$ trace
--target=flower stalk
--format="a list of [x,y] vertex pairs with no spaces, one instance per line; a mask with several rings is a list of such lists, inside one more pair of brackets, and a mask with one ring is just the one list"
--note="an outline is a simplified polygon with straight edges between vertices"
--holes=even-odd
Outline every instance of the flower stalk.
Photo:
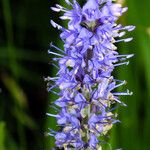
[[[65,14],[59,18],[65,20],[69,20],[67,29],[59,25],[53,21],[50,22],[54,28],[61,30],[60,37],[64,43],[64,51],[52,44],[50,46],[56,51],[49,50],[49,54],[57,56],[53,60],[57,63],[59,70],[56,77],[49,77],[45,79],[49,82],[48,90],[59,96],[59,98],[53,103],[61,109],[54,108],[59,112],[56,114],[48,114],[48,115],[57,119],[57,123],[60,127],[61,130],[57,132],[50,129],[50,135],[55,137],[57,147],[66,149],[67,150],[73,149],[80,150],[98,150],[102,149],[102,143],[101,138],[105,136],[115,123],[120,122],[117,118],[117,114],[113,112],[116,108],[116,104],[127,106],[118,98],[122,95],[132,95],[132,92],[127,91],[125,92],[117,92],[114,90],[127,82],[119,80],[112,76],[112,72],[116,67],[129,64],[129,61],[125,61],[133,56],[133,54],[128,54],[120,55],[117,51],[115,43],[122,42],[129,42],[134,38],[121,38],[125,35],[126,31],[130,31],[134,30],[135,26],[125,26],[115,23],[123,13],[127,11],[127,7],[122,8],[120,4],[116,4],[110,0],[87,0],[87,1],[82,8],[76,0],[68,1],[70,0],[64,0],[68,5],[72,6],[72,10],[69,10],[58,4],[54,7],[50,8],[54,11],[58,12],[62,11]],[[60,89],[60,93],[55,91],[56,87]],[[53,65],[57,67],[55,63]]]

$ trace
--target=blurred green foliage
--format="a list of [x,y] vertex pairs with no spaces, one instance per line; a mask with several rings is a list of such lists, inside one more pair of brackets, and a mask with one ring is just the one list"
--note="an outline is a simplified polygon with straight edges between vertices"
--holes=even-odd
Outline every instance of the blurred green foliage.
[[145,0],[141,2],[134,0],[127,0],[123,2],[125,6],[128,6],[128,12],[120,20],[122,24],[126,25],[128,24],[135,25],[136,27],[135,31],[127,34],[134,37],[133,41],[127,44],[121,43],[119,46],[119,53],[133,53],[136,55],[130,61],[130,65],[126,67],[122,67],[115,71],[118,77],[118,78],[128,80],[127,88],[133,91],[134,95],[130,97],[125,97],[121,99],[129,106],[125,108],[119,108],[118,111],[119,117],[122,123],[114,127],[112,133],[112,137],[111,142],[112,140],[113,149],[119,146],[123,148],[121,149],[128,150],[148,150],[150,146],[150,93],[150,36],[150,17],[149,19],[150,2],[149,0]]
[[[47,136],[48,128],[56,128],[56,122],[53,118],[49,118],[46,116],[46,112],[53,111],[49,106],[56,98],[53,94],[49,95],[46,91],[46,83],[44,83],[43,77],[48,75],[52,76],[55,75],[56,70],[49,64],[50,60],[50,56],[48,56],[47,51],[50,42],[52,41],[60,47],[62,47],[62,44],[59,39],[59,32],[54,29],[50,26],[49,20],[52,19],[66,26],[66,23],[63,23],[58,20],[58,15],[49,10],[49,7],[58,2],[63,4],[63,1],[59,1],[53,0],[49,1],[31,0],[33,1],[25,0],[20,1],[16,0],[1,0],[0,3],[0,150],[46,150],[51,149],[54,144],[54,139]],[[114,126],[109,139],[113,150],[121,147],[125,150],[148,150],[150,146],[150,66],[150,20],[149,16],[150,4],[149,0],[138,1],[136,0],[117,0],[125,6],[128,6],[129,10],[119,21],[124,25],[132,24],[136,26],[136,31],[127,34],[134,37],[134,41],[128,44],[122,43],[117,46],[120,53],[134,53],[135,57],[130,60],[130,65],[116,68],[115,73],[117,78],[128,81],[128,84],[119,90],[124,90],[127,88],[133,91],[134,95],[130,97],[122,97],[122,99],[129,107],[120,107],[118,110],[119,118],[122,123]],[[110,149],[107,145],[105,149]],[[83,3],[85,0],[79,1]]]
[[6,0],[1,0],[0,3],[0,150],[19,150],[40,149],[50,149],[50,140],[45,133],[48,129],[48,126],[46,126],[46,114],[48,106],[48,94],[46,90],[46,83],[44,83],[43,77],[51,74],[48,63],[49,63],[50,59],[47,53],[50,41],[56,36],[51,37],[51,33],[49,27],[49,22],[50,18],[48,2],[41,3],[41,1],[35,0],[29,1],[21,0],[23,1],[12,0],[14,1]]
[[1,150],[5,150],[4,142],[5,138],[5,123],[4,122],[0,122],[0,148]]

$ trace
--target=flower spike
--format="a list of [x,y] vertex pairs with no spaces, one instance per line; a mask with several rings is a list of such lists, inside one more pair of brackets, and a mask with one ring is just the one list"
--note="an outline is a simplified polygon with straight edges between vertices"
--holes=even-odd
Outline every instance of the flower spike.
[[[72,9],[70,10],[58,4],[54,7],[50,7],[53,11],[58,12],[62,11],[65,14],[59,18],[65,20],[69,20],[68,25],[68,30],[51,20],[51,23],[54,28],[61,30],[60,38],[64,43],[64,51],[51,43],[49,46],[57,52],[49,50],[49,54],[57,56],[59,58],[53,58],[54,61],[58,62],[58,69],[57,77],[51,77],[45,78],[49,85],[48,90],[55,94],[57,94],[59,98],[53,103],[55,109],[57,108],[56,114],[47,113],[48,116],[53,117],[57,119],[57,123],[60,128],[59,132],[51,130],[50,131],[49,135],[54,136],[56,141],[55,143],[57,147],[67,150],[75,149],[76,150],[101,150],[103,146],[102,138],[107,134],[114,124],[120,122],[117,118],[117,114],[113,111],[120,105],[127,106],[120,100],[120,96],[132,95],[132,92],[127,91],[123,92],[114,91],[119,87],[127,83],[123,81],[114,78],[112,75],[113,70],[118,66],[128,65],[130,61],[125,61],[133,56],[133,54],[119,54],[117,51],[116,43],[121,42],[129,42],[134,38],[121,38],[127,33],[124,31],[131,31],[135,29],[133,25],[127,26],[123,26],[120,24],[116,24],[116,22],[123,13],[127,11],[127,7],[123,8],[120,4],[116,4],[111,0],[89,0],[81,7],[77,1],[78,0],[64,0]],[[52,90],[57,88],[59,86],[59,93]]]

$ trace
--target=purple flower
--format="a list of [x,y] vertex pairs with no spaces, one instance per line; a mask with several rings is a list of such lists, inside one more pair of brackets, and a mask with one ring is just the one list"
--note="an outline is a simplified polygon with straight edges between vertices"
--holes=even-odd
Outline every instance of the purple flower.
[[83,6],[82,13],[83,17],[85,17],[85,21],[88,23],[89,23],[98,19],[99,19],[101,14],[100,11],[98,3],[98,0],[88,0],[86,4]]
[[[117,115],[112,111],[116,108],[115,104],[126,106],[119,98],[122,95],[131,95],[132,93],[128,91],[122,92],[115,92],[116,89],[127,82],[116,79],[112,75],[113,70],[117,67],[123,65],[129,65],[127,59],[133,56],[133,54],[128,54],[120,55],[117,51],[116,43],[121,42],[128,42],[132,40],[132,38],[121,38],[125,35],[126,31],[130,31],[134,30],[135,26],[123,26],[119,24],[117,26],[116,22],[121,15],[128,9],[126,8],[122,8],[120,4],[113,3],[112,0],[89,0],[84,4],[82,9],[76,0],[71,1],[65,0],[68,5],[72,6],[72,11],[57,4],[51,9],[57,12],[63,11],[64,15],[60,17],[60,19],[69,20],[68,25],[68,29],[62,27],[53,21],[50,22],[54,27],[60,29],[61,31],[60,37],[64,43],[64,51],[52,44],[51,45],[51,49],[55,48],[56,52],[49,50],[49,53],[56,56],[53,60],[57,63],[58,62],[59,69],[56,77],[50,77],[46,78],[50,85],[47,89],[60,97],[53,103],[61,109],[55,109],[59,112],[56,114],[48,114],[48,115],[57,119],[57,123],[60,128],[59,132],[53,131],[51,129],[50,135],[55,137],[57,146],[66,149],[71,149],[73,148],[77,150],[82,149],[89,149],[93,150],[100,149],[102,146],[100,140],[103,136],[105,136],[115,123],[119,122],[116,117]],[[61,90],[58,92],[54,91],[57,87]],[[54,66],[56,66],[54,62]]]

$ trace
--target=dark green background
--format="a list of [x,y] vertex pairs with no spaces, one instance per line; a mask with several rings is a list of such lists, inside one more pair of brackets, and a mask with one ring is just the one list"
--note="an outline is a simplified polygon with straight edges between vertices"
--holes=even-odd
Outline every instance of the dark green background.
[[[0,0],[0,150],[51,150],[54,140],[47,136],[48,127],[52,128],[56,128],[54,119],[48,118],[45,113],[50,111],[49,104],[56,98],[52,95],[48,95],[43,77],[50,75],[50,76],[54,75],[56,71],[49,63],[51,61],[50,57],[47,53],[47,49],[49,48],[49,43],[52,41],[60,47],[62,47],[62,44],[59,39],[59,32],[51,27],[49,22],[51,18],[60,23],[65,24],[58,20],[58,15],[52,12],[49,8],[56,3],[63,3],[63,0],[59,1],[53,0],[46,1],[34,0]],[[127,44],[122,43],[117,46],[120,53],[134,53],[135,57],[130,60],[130,65],[116,68],[115,73],[117,78],[128,81],[128,84],[119,90],[123,90],[127,88],[134,92],[134,96],[124,97],[122,99],[129,107],[120,107],[118,110],[118,116],[122,123],[114,126],[110,136],[110,141],[113,150],[121,147],[125,150],[149,150],[150,144],[150,15],[150,1],[148,0],[139,1],[135,0],[126,0],[124,5],[129,7],[128,12],[118,21],[125,25],[131,24],[136,26],[136,30],[131,33],[128,33],[128,36],[133,36],[135,40]]]

